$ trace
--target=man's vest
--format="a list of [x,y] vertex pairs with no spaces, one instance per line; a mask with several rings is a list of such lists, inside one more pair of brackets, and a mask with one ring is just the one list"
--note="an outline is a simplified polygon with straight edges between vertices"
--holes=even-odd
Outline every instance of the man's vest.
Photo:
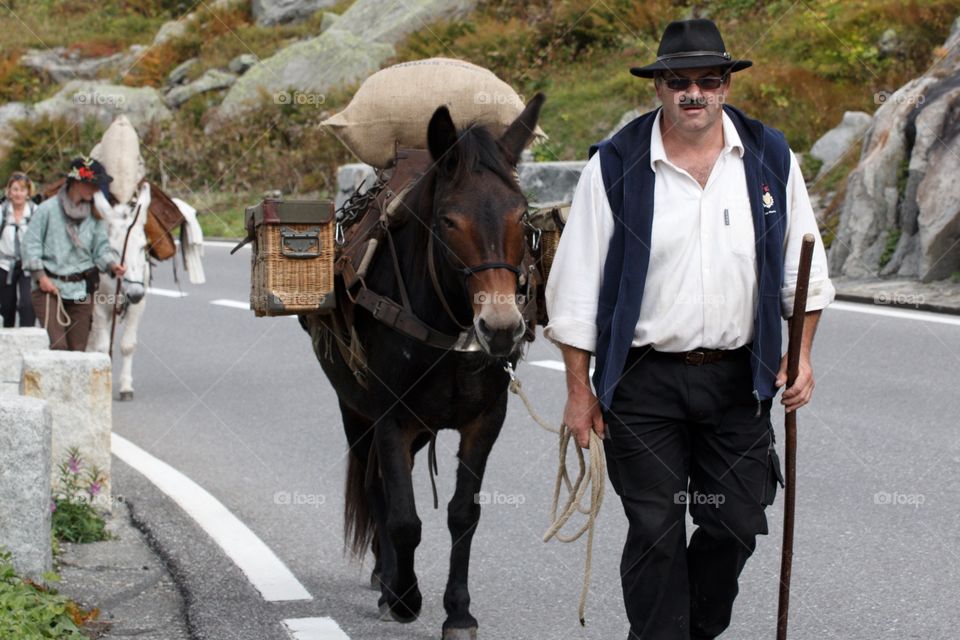
[[[614,231],[603,268],[596,324],[598,333],[595,351],[596,360],[593,380],[598,398],[605,409],[609,409],[632,343],[639,318],[649,262],[654,207],[655,175],[650,162],[651,133],[657,109],[635,119],[614,136],[591,147],[590,156],[599,151],[603,182],[614,217]],[[787,208],[786,188],[791,166],[791,152],[783,134],[729,106],[723,108],[736,127],[745,150],[743,160],[754,225],[757,262],[758,302],[755,312],[751,362],[754,398],[759,402],[773,397],[777,391],[774,385],[781,358],[781,314],[780,291],[783,279],[784,248]]]

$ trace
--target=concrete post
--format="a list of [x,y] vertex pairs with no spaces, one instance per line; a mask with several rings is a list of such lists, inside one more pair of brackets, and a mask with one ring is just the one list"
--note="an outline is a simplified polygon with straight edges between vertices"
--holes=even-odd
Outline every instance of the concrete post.
[[69,448],[77,447],[87,466],[95,465],[103,471],[105,480],[95,506],[104,510],[111,510],[111,438],[112,424],[111,361],[106,354],[54,350],[24,354],[21,388],[23,395],[41,398],[47,401],[53,418],[52,455],[52,483],[57,483],[57,466],[65,460]]
[[49,338],[46,330],[39,328],[2,328],[0,332],[0,397],[19,395],[23,353],[27,352],[44,350],[49,348]]
[[51,545],[51,452],[52,416],[47,403],[39,399],[16,396],[0,398],[0,546],[13,553],[13,563],[19,575],[37,580],[42,579],[42,573],[52,570]]

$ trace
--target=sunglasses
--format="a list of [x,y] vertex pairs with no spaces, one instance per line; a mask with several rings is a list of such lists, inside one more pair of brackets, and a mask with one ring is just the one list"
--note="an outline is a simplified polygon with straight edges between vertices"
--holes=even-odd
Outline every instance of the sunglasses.
[[667,78],[663,81],[671,91],[685,91],[693,84],[697,84],[701,90],[708,91],[714,91],[720,88],[726,81],[729,76],[718,77],[712,76],[709,76],[696,79],[684,78]]

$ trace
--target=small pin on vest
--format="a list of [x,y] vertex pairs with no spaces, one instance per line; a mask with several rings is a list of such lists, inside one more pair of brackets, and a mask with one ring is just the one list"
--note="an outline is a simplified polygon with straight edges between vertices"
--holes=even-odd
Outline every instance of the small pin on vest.
[[765,209],[764,214],[766,215],[772,212],[771,209],[774,204],[774,199],[771,193],[768,185],[764,184],[762,185],[763,195],[761,201]]

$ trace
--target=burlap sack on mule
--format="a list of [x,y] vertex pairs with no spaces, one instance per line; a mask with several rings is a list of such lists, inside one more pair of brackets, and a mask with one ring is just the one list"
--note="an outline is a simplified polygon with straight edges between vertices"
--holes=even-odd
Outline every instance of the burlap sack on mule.
[[[364,162],[378,168],[385,168],[393,160],[395,148],[425,149],[427,145],[427,129],[430,118],[438,107],[446,104],[457,127],[464,127],[472,123],[485,125],[497,136],[501,135],[522,111],[525,105],[517,92],[490,71],[466,61],[444,58],[432,58],[398,64],[379,71],[366,79],[345,109],[322,122],[336,135]],[[547,137],[537,126],[534,140]]]

